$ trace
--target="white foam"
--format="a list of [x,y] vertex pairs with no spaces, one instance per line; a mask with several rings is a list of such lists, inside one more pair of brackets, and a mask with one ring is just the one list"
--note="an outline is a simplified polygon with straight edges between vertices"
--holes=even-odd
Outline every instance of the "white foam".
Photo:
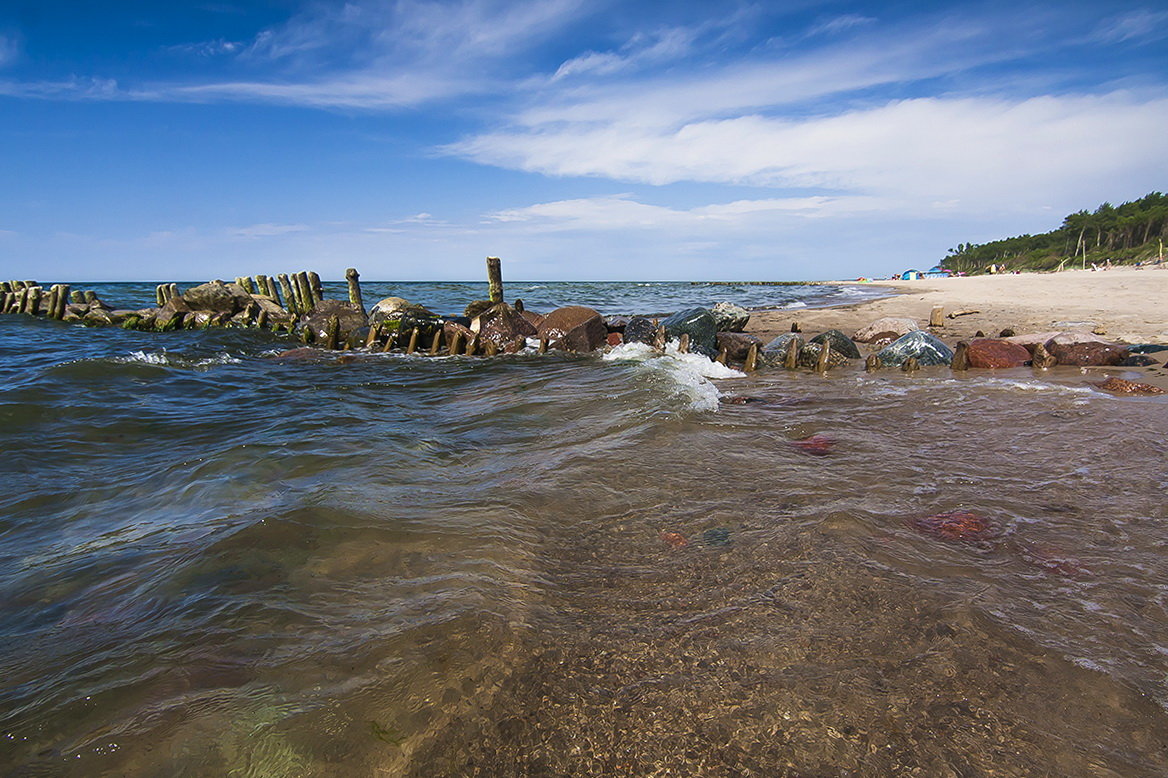
[[148,351],[136,351],[127,356],[114,358],[113,361],[125,364],[139,364],[160,365],[189,368],[202,368],[219,365],[240,363],[242,360],[225,352],[208,357],[193,359],[188,359],[172,355],[163,350],[158,352]]
[[601,357],[605,360],[634,362],[656,375],[666,378],[674,389],[686,398],[688,406],[695,411],[717,411],[722,394],[709,379],[728,379],[746,377],[743,373],[711,360],[700,354],[678,352],[678,341],[672,341],[667,344],[664,353],[658,352],[649,345],[641,343],[629,343],[616,346]]

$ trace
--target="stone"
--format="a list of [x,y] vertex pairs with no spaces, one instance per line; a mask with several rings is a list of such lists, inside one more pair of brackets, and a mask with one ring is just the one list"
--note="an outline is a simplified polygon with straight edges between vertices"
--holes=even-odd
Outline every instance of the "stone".
[[546,317],[542,314],[526,309],[520,312],[523,317],[534,326],[537,330]]
[[884,366],[899,367],[909,358],[915,358],[920,366],[947,365],[952,361],[953,351],[936,337],[918,329],[904,335],[880,351],[876,356]]
[[706,544],[712,546],[725,546],[729,545],[731,541],[729,529],[720,527],[705,530],[702,534],[702,541]]
[[489,300],[476,300],[469,303],[464,310],[464,316],[472,320],[483,312],[494,306],[496,304]]
[[435,334],[443,332],[446,323],[444,319],[431,313],[422,311],[397,314],[381,323],[382,333],[387,339],[392,338],[395,344],[402,347],[407,347],[411,336],[411,332],[416,329],[419,333],[418,348],[428,348]]
[[919,327],[915,320],[907,318],[885,317],[874,321],[854,334],[852,340],[859,342],[868,343],[887,338],[897,339],[913,331],[918,331]]
[[786,364],[790,350],[795,349],[797,355],[805,345],[801,336],[795,333],[785,333],[778,336],[765,345],[759,355],[759,362],[765,366],[772,367],[780,367]]
[[744,361],[752,345],[757,346],[761,353],[764,344],[761,338],[740,332],[717,332],[716,337],[716,346],[719,353],[725,348],[728,360],[737,361]]
[[1005,339],[1023,346],[1032,353],[1038,344],[1048,345],[1053,338],[1060,337],[1066,342],[1090,342],[1109,343],[1089,332],[1069,331],[1049,331],[1045,332],[1011,336]]
[[189,289],[180,296],[191,310],[203,310],[224,313],[231,315],[243,310],[252,300],[250,294],[236,283],[225,283],[219,280],[215,280]]
[[1045,344],[1046,348],[1055,359],[1059,365],[1084,366],[1117,366],[1128,356],[1128,349],[1122,345],[1094,340],[1090,341],[1075,341],[1065,336],[1061,335],[1053,338]]
[[860,359],[861,355],[855,343],[841,331],[837,329],[833,329],[824,332],[812,338],[808,343],[815,344],[826,342],[829,343],[833,352],[841,354],[846,358],[851,359]]
[[506,303],[498,303],[472,320],[470,329],[479,335],[480,344],[493,343],[501,349],[517,340],[522,340],[535,335],[538,330],[522,314]]
[[261,311],[265,311],[268,315],[269,322],[274,323],[285,323],[291,320],[291,316],[289,312],[271,298],[264,295],[256,295],[252,294],[251,298]]
[[[808,343],[800,348],[796,362],[797,366],[812,369],[818,368],[820,353],[825,344],[821,343]],[[842,366],[847,363],[847,357],[832,348],[828,355],[827,368]]]
[[689,335],[689,351],[703,354],[711,359],[717,356],[716,343],[717,321],[714,315],[706,308],[696,307],[678,312],[662,321],[668,339],[678,339],[684,334]]
[[683,548],[689,545],[687,538],[680,533],[671,531],[663,531],[659,533],[660,539],[672,548],[676,549]]
[[1120,362],[1120,366],[1131,367],[1141,367],[1157,365],[1160,363],[1157,360],[1149,355],[1140,353],[1132,354],[1129,349],[1129,356]]
[[913,527],[927,534],[947,540],[968,541],[979,541],[992,539],[996,534],[993,526],[987,518],[969,510],[954,510],[914,519],[911,523]]
[[710,310],[716,320],[716,328],[718,332],[743,332],[749,321],[750,313],[745,308],[729,302],[718,302]]
[[583,306],[565,306],[557,309],[548,314],[536,332],[540,339],[546,338],[552,348],[570,351],[583,352],[593,351],[606,343],[608,331],[600,314],[593,309]]
[[1129,352],[1133,354],[1148,354],[1168,351],[1168,346],[1155,344],[1137,344],[1129,346]]
[[452,320],[446,320],[442,327],[444,344],[448,346],[455,334],[461,334],[461,345],[465,348],[465,344],[476,335],[468,326]]
[[615,332],[623,333],[630,319],[629,316],[620,315],[604,316],[604,322],[606,327],[610,333]]
[[1115,377],[1111,377],[1106,380],[1095,384],[1099,388],[1116,394],[1131,395],[1154,395],[1165,394],[1164,390],[1151,384],[1135,382]]
[[408,314],[419,314],[431,317],[435,315],[423,306],[411,302],[403,298],[391,296],[383,299],[376,303],[370,310],[368,318],[368,325],[383,324],[388,321],[398,320]]
[[1029,363],[1031,359],[1031,353],[1022,345],[1003,339],[974,339],[966,343],[966,354],[968,361],[968,366],[972,368],[995,369],[1003,369],[1023,366]]
[[329,300],[322,300],[305,319],[304,326],[310,330],[315,337],[315,343],[325,343],[328,334],[327,330],[330,319],[335,315],[338,320],[338,338],[341,343],[345,342],[351,332],[367,325],[367,317],[364,311],[347,301]]
[[655,337],[656,329],[651,320],[642,316],[632,316],[626,324],[623,334],[626,343],[643,343],[652,345]]
[[790,446],[807,454],[815,456],[825,456],[829,454],[834,445],[834,441],[827,436],[815,434],[802,439],[787,441]]
[[609,332],[607,339],[607,345],[611,347],[620,346],[623,342],[623,335],[619,332]]

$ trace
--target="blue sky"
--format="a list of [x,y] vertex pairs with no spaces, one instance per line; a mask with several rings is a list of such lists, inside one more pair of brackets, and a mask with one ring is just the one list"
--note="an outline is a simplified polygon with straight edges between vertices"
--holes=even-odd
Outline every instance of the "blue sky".
[[638,4],[574,0],[535,3],[235,0],[184,3],[0,0],[0,276],[57,280],[194,280],[310,268],[336,279],[351,265],[371,279],[479,279],[485,255],[503,256],[505,276],[517,279],[815,279],[881,275],[937,262],[950,246],[1054,228],[1068,212],[1164,190],[1168,161],[1168,7],[1161,2],[950,3],[802,2]]

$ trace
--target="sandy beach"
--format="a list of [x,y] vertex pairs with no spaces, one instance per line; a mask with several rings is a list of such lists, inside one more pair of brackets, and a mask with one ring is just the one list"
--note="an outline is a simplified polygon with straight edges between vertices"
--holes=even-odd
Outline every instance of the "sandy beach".
[[895,295],[874,301],[822,309],[799,309],[753,314],[748,331],[763,338],[788,331],[794,321],[806,332],[813,333],[834,327],[850,334],[879,317],[913,317],[924,329],[934,306],[943,306],[946,313],[973,310],[978,312],[948,319],[936,333],[946,341],[972,338],[979,330],[992,337],[1007,327],[1020,334],[1056,330],[1091,330],[1123,343],[1168,343],[1168,320],[1164,315],[1164,301],[1168,296],[1168,267],[1138,269],[1125,267],[1102,271],[1070,271],[1048,274],[1026,274],[927,279],[915,281],[873,281],[870,285],[886,287]]

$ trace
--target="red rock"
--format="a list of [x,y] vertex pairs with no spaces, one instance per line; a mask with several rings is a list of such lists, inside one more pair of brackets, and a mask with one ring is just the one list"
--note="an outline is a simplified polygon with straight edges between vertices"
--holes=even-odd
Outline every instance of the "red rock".
[[1046,342],[1045,346],[1051,355],[1055,357],[1058,365],[1085,366],[1116,366],[1127,357],[1129,352],[1125,346],[1100,340],[1093,335],[1083,335],[1079,333],[1060,333]]
[[925,533],[948,540],[975,541],[990,539],[995,535],[992,525],[987,518],[973,512],[964,510],[954,510],[915,519],[911,522],[913,527]]
[[555,310],[548,314],[538,329],[538,337],[547,338],[552,348],[580,352],[592,351],[607,343],[608,330],[600,314],[593,309],[582,306],[567,306]]
[[1155,395],[1164,394],[1164,390],[1151,384],[1134,382],[1115,377],[1111,377],[1106,380],[1095,384],[1098,387],[1106,391],[1118,394],[1133,395]]
[[966,351],[969,367],[976,368],[1001,369],[1024,366],[1031,360],[1031,354],[1023,345],[1000,339],[975,339],[968,342]]
[[610,346],[617,346],[623,344],[623,335],[619,332],[610,332],[607,337],[607,344]]
[[472,323],[470,329],[478,334],[480,344],[493,343],[502,350],[519,339],[535,335],[537,330],[523,315],[506,303],[499,303],[478,315]]
[[1027,563],[1069,578],[1087,578],[1093,576],[1093,572],[1080,561],[1064,554],[1058,549],[1048,546],[1032,544],[1023,544],[1022,549],[1022,557]]
[[664,531],[660,533],[660,539],[672,548],[683,548],[689,545],[687,538],[679,532],[668,532]]
[[819,456],[823,456],[828,454],[834,445],[834,441],[826,436],[817,434],[801,439],[788,442],[791,446],[811,455]]

